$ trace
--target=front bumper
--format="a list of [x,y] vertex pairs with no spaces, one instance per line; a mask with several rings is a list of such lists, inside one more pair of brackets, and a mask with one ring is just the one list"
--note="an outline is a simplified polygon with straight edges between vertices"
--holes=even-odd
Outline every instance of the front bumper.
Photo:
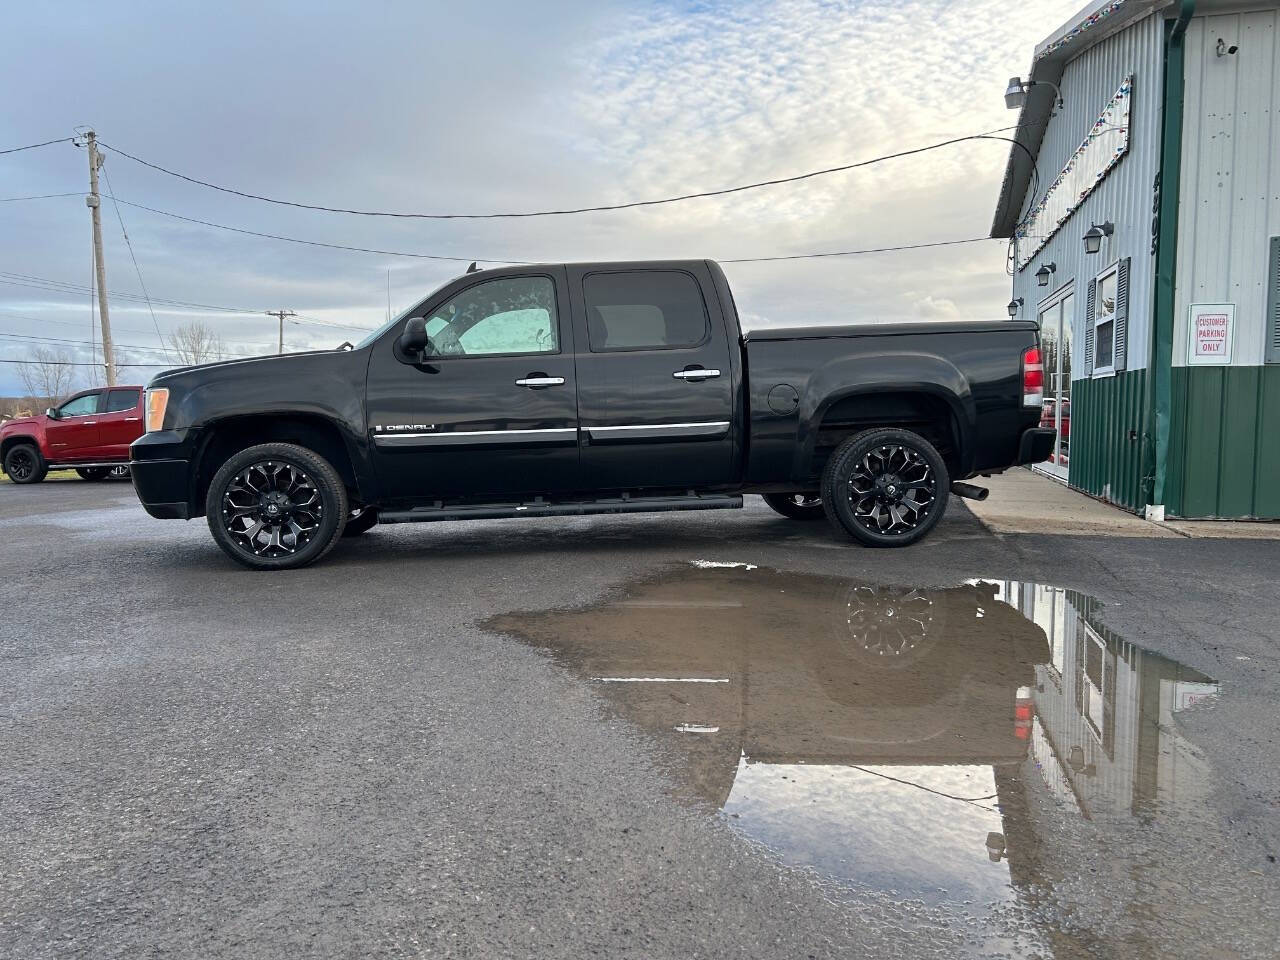
[[1024,431],[1021,437],[1017,462],[1019,465],[1039,463],[1044,462],[1052,454],[1056,437],[1056,430],[1052,428],[1035,427]]
[[190,461],[185,455],[185,446],[171,434],[158,432],[147,434],[133,443],[130,449],[130,470],[135,491],[144,508],[151,516],[162,519],[188,519],[193,515],[190,506]]

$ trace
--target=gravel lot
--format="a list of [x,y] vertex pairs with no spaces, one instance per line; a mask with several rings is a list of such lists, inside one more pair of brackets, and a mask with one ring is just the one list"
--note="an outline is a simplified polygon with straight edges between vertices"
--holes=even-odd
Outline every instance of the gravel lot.
[[[902,551],[871,551],[837,542],[825,527],[782,520],[753,498],[742,512],[378,527],[306,570],[260,575],[237,568],[216,549],[203,524],[150,520],[125,484],[64,483],[0,488],[0,697],[0,956],[24,960],[59,957],[773,957],[1018,955],[1089,956],[1273,956],[1279,932],[1280,774],[1276,763],[1280,541],[991,535],[957,502],[930,540]],[[1039,878],[996,905],[879,886],[863,872],[842,881],[795,860],[787,843],[747,827],[754,808],[689,803],[679,741],[658,735],[545,635],[548,624],[576,630],[571,613],[646,593],[634,584],[679,577],[695,560],[749,564],[792,577],[943,588],[976,578],[1051,583],[1101,600],[1100,625],[1218,683],[1219,695],[1175,715],[1170,731],[1193,795],[1187,802],[1084,819],[1067,800],[1032,800],[1035,837],[1007,832],[1011,854],[1034,847]],[[916,813],[895,825],[924,844],[944,823]],[[781,628],[759,642],[791,643]]]

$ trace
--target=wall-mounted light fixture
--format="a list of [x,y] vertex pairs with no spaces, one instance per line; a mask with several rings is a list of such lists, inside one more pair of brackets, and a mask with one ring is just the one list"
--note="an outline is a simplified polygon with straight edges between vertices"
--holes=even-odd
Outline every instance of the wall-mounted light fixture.
[[1056,109],[1063,109],[1064,103],[1060,89],[1056,84],[1046,81],[1023,80],[1018,77],[1011,77],[1004,95],[1007,109],[1019,109],[1024,105],[1027,93],[1033,86],[1050,86],[1057,92]]
[[1020,311],[1020,309],[1024,302],[1023,298],[1019,298],[1012,299],[1007,305],[1007,311],[1010,318],[1015,318]]
[[1112,236],[1114,232],[1114,224],[1109,221],[1100,224],[1092,224],[1088,231],[1083,235],[1085,253],[1089,255],[1097,254],[1100,250],[1103,238]]
[[1047,287],[1051,277],[1056,271],[1056,263],[1050,262],[1042,266],[1035,274],[1038,286],[1043,287]]
[[1238,51],[1238,46],[1234,44],[1228,45],[1224,39],[1218,38],[1216,44],[1215,51],[1217,57],[1222,57],[1228,55],[1235,55]]

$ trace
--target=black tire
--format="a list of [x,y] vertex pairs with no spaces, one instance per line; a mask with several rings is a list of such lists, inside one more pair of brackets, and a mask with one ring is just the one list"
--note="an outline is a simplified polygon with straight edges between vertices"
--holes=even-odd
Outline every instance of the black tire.
[[925,438],[909,430],[894,428],[875,428],[848,438],[834,451],[823,472],[821,493],[823,509],[833,526],[868,546],[887,547],[903,546],[919,541],[939,522],[946,508],[951,481],[944,460]]
[[343,538],[359,536],[373,528],[378,522],[378,512],[376,508],[366,507],[353,512],[348,518],[342,533]]
[[330,462],[307,448],[289,443],[267,443],[245,449],[228,459],[213,476],[206,500],[206,516],[213,538],[228,556],[249,569],[268,570],[297,568],[315,562],[331,550],[341,536],[349,512],[345,486]]
[[10,448],[5,455],[3,464],[5,473],[14,484],[38,483],[44,479],[48,471],[46,462],[35,445],[28,443],[19,443]]
[[824,518],[825,514],[819,493],[815,491],[795,494],[767,494],[762,496],[767,505],[776,512],[790,519],[802,521],[816,521]]
[[88,468],[76,468],[76,473],[83,479],[87,481],[100,481],[106,479],[109,469],[104,467],[90,467]]

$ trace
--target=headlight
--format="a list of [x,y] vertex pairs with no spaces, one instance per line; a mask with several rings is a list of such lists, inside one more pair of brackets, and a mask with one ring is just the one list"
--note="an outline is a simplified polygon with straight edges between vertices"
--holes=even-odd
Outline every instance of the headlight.
[[162,430],[169,396],[169,391],[166,387],[146,390],[146,432],[155,432]]

